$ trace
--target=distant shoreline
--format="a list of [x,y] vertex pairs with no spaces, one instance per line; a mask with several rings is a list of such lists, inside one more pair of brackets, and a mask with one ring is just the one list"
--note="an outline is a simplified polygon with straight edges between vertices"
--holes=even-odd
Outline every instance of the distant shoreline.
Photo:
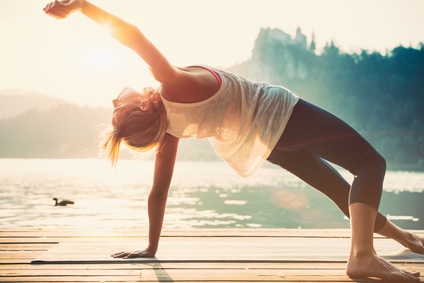
[[[7,156],[0,156],[0,159],[43,159],[47,160],[50,159],[57,160],[64,159],[79,160],[102,159],[102,157],[91,156],[75,157],[64,156],[60,157],[56,156],[49,157],[44,156],[40,157],[35,156],[31,157],[23,156],[13,156],[15,157]],[[387,163],[387,171],[400,171],[409,172],[424,173],[424,166],[417,165],[413,164],[395,164]],[[178,161],[201,162],[221,162],[225,163],[217,157],[208,158],[194,159],[186,158],[183,154],[182,158],[177,158],[177,163]],[[120,160],[138,160],[138,157],[131,156],[127,158],[121,156]],[[152,160],[154,159],[145,157],[139,159],[142,160]],[[274,166],[274,165],[266,163],[265,162],[263,166]],[[151,156],[148,153],[147,156]]]

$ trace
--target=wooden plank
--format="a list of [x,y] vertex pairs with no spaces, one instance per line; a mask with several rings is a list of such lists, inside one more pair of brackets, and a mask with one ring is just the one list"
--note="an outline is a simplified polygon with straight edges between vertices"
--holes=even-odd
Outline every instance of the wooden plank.
[[[305,269],[335,269],[344,270],[347,263],[331,262],[318,263],[292,262],[283,263],[275,262],[246,262],[242,263],[228,262],[223,263],[215,262],[151,262],[153,263],[148,263],[108,264],[14,264],[0,265],[0,270],[18,270],[24,272],[34,270],[44,270],[48,271],[53,270],[100,270],[104,269],[111,270],[117,269],[121,270],[134,269],[139,269],[144,267],[148,264],[150,267],[158,269],[239,269],[296,269],[300,270]],[[398,264],[398,266],[412,266],[416,264]]]
[[[332,258],[339,261],[347,259],[347,253],[350,241],[347,239],[331,239],[331,243],[324,244],[325,239],[318,239],[313,242],[308,239],[286,239],[280,243],[276,243],[274,239],[266,238],[262,239],[256,238],[244,238],[243,241],[238,241],[231,238],[217,238],[211,237],[206,239],[200,238],[195,238],[189,239],[182,237],[174,237],[161,239],[160,248],[156,256],[156,260],[165,261],[258,261],[272,260],[273,261],[288,261],[293,260],[302,261],[306,260],[321,261],[328,260],[330,253],[332,253]],[[35,263],[40,263],[44,262],[51,263],[117,263],[125,261],[136,262],[148,262],[153,259],[144,258],[125,260],[112,258],[110,255],[119,251],[136,249],[145,246],[146,242],[133,242],[127,241],[124,243],[116,240],[100,242],[99,241],[85,242],[66,242],[56,245],[47,252],[36,258]],[[332,247],[332,251],[328,251],[328,246]],[[334,248],[339,246],[339,250]]]
[[[299,237],[308,238],[350,238],[350,230],[346,229],[270,229],[248,228],[242,229],[197,229],[175,230],[164,230],[162,233],[162,238],[171,237],[186,237],[190,238],[201,237],[235,237],[239,238],[250,237],[258,237],[263,238],[274,237],[295,238]],[[22,230],[0,229],[0,244],[15,243],[55,243],[75,238],[91,238],[95,239],[108,238],[135,238],[146,239],[148,234],[146,230],[113,231],[107,230],[90,230],[60,229],[56,230],[50,229],[36,229]],[[413,233],[424,236],[424,230],[414,230]],[[385,238],[376,233],[374,238]]]
[[44,244],[48,245],[57,244],[64,241],[69,240],[68,238],[18,238],[0,238],[0,245],[17,244]]
[[50,244],[35,244],[29,243],[31,244],[26,243],[22,243],[16,244],[17,243],[12,243],[10,244],[0,244],[0,252],[7,251],[23,251],[27,250],[36,251],[46,251],[50,248],[53,246]]
[[[81,272],[102,272],[103,269],[110,273],[115,270],[124,272],[130,270],[157,269],[172,269],[191,270],[195,269],[204,270],[221,270],[230,269],[253,270],[283,270],[288,272],[303,273],[306,271],[316,272],[327,271],[330,273],[334,271],[341,272],[345,271],[346,263],[332,262],[326,262],[322,263],[316,262],[290,262],[286,263],[272,262],[242,262],[244,263],[228,262],[223,263],[217,262],[183,262],[153,262],[151,263],[111,264],[20,264],[2,265],[0,269],[3,276],[9,273],[19,274],[27,276],[42,273],[54,274],[60,272],[65,272],[69,273],[71,271],[76,273]],[[424,271],[424,263],[419,264],[413,263],[397,263],[396,266],[402,269]]]
[[316,272],[309,274],[294,272],[290,272],[279,270],[184,270],[177,269],[175,270],[150,270],[145,269],[140,271],[129,273],[112,273],[108,275],[102,274],[75,275],[70,273],[54,275],[26,276],[1,276],[0,279],[4,282],[22,282],[22,280],[33,282],[100,282],[104,281],[111,282],[183,282],[257,282],[377,282],[374,280],[353,280],[349,278],[341,272],[332,272],[332,274]]
[[[230,229],[180,229],[174,230],[165,229],[161,232],[163,237],[176,237],[180,236],[187,237],[246,237],[296,237],[300,236],[305,237],[350,237],[350,231],[347,229],[275,229],[250,228]],[[146,237],[149,231],[140,229],[122,231],[116,230],[86,230],[82,231],[73,229],[34,229],[24,230],[0,229],[0,238],[21,237],[31,238],[46,237],[60,238],[85,237]]]
[[[39,265],[35,266],[31,265],[32,270],[25,269],[12,271],[2,270],[0,277],[0,281],[13,282],[21,282],[29,280],[33,282],[53,281],[64,282],[97,282],[115,280],[132,282],[142,280],[143,282],[190,281],[219,281],[280,282],[290,282],[294,281],[311,282],[353,282],[344,274],[344,265],[338,264],[317,264],[313,263],[305,264],[282,264],[270,263],[257,265],[257,264],[219,264],[187,264],[163,263],[165,264],[97,265]],[[417,269],[415,265],[397,265],[400,267],[411,271],[413,270],[424,271],[424,265],[421,263],[421,269]],[[50,269],[41,269],[46,267]]]
[[[281,237],[288,238],[292,237],[315,238],[350,238],[350,231],[347,229],[263,229],[251,228],[249,229],[197,229],[175,230],[165,230],[162,234],[162,238],[171,237],[242,237],[258,237],[262,238],[273,237]],[[67,229],[63,230],[43,229],[16,230],[8,229],[0,229],[0,244],[15,243],[55,243],[74,238],[92,238],[96,239],[103,238],[115,238],[119,237],[126,238],[147,238],[148,232],[144,230],[116,231],[104,230],[77,230]],[[424,230],[417,230],[412,233],[424,236]],[[376,234],[374,238],[384,238]]]
[[[195,238],[174,237],[161,239],[160,247],[155,260],[166,261],[234,261],[243,262],[252,261],[256,262],[267,261],[285,262],[292,261],[312,261],[316,262],[335,261],[347,261],[350,245],[350,240],[345,238],[317,238],[312,241],[308,238],[288,238],[276,241],[276,238],[251,238],[245,237],[242,241],[223,237]],[[137,262],[151,262],[151,258],[142,258],[125,260],[112,258],[111,254],[125,250],[134,250],[147,244],[138,241],[134,242],[114,240],[106,241],[101,241],[92,241],[88,242],[76,241],[65,242],[54,246],[48,251],[36,258],[32,263],[104,263]],[[392,241],[384,239],[377,239],[375,245],[377,252],[382,256],[388,258],[394,262],[424,262],[424,255],[415,254],[405,250]]]
[[44,252],[44,251],[2,251],[0,254],[0,259],[11,259],[9,260],[18,259],[32,259],[37,256]]
[[[139,262],[128,260],[105,261],[100,264],[93,264],[88,261],[89,257],[85,256],[80,264],[76,261],[71,264],[28,264],[33,259],[41,257],[44,252],[58,251],[64,253],[63,248],[72,257],[93,253],[93,259],[104,257],[110,260],[109,254],[123,248],[133,249],[142,248],[147,244],[147,232],[143,230],[125,231],[88,231],[70,230],[56,231],[52,229],[0,229],[0,282],[74,282],[219,282],[332,282],[336,283],[347,282],[376,282],[372,280],[351,280],[345,274],[346,259],[350,244],[349,231],[345,229],[341,230],[267,229],[201,229],[169,231],[167,235],[161,239],[160,249],[157,256],[162,261],[148,262]],[[378,252],[391,260],[399,268],[410,271],[418,270],[424,275],[424,257],[407,252],[399,253],[403,248],[392,240],[376,237],[375,241]],[[326,261],[317,261],[317,257],[327,257]],[[282,260],[277,257],[282,255],[289,258]],[[419,234],[424,235],[423,231],[413,231]],[[338,256],[342,260],[334,261]]]
[[[357,280],[353,281],[343,274],[306,274],[288,274],[278,271],[263,271],[257,270],[253,271],[247,270],[222,270],[210,271],[196,270],[192,271],[182,270],[145,270],[132,274],[119,275],[117,274],[107,275],[93,275],[89,276],[85,275],[81,276],[73,275],[32,276],[21,277],[9,276],[0,277],[3,282],[21,282],[25,279],[25,282],[108,282],[114,281],[119,282],[231,282],[322,282],[358,282]],[[376,282],[364,280],[359,282]]]

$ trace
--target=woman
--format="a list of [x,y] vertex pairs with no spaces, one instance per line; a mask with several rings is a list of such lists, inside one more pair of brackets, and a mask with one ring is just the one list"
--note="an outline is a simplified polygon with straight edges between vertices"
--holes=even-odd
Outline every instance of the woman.
[[[126,87],[117,98],[113,100],[114,108],[112,119],[113,128],[107,136],[104,145],[112,162],[117,163],[120,141],[139,151],[157,147],[153,185],[148,200],[149,228],[149,245],[145,250],[119,253],[112,255],[120,258],[153,257],[157,251],[164,215],[166,202],[174,167],[179,139],[188,137],[209,138],[218,155],[243,176],[251,175],[266,159],[291,172],[332,199],[346,215],[350,217],[352,234],[351,252],[346,269],[347,275],[353,278],[377,277],[381,279],[414,282],[419,281],[419,274],[400,270],[388,262],[377,256],[373,246],[373,232],[392,238],[416,253],[424,254],[423,239],[397,227],[378,212],[386,161],[356,132],[344,122],[327,112],[299,98],[287,89],[262,83],[256,83],[234,74],[204,66],[176,67],[170,64],[160,51],[134,26],[83,0],[64,0],[49,3],[43,10],[55,18],[65,18],[76,10],[98,23],[112,28],[112,35],[124,45],[134,50],[147,64],[160,86],[157,90],[147,88],[141,93]],[[324,159],[344,167],[355,175],[352,185],[348,184]]]

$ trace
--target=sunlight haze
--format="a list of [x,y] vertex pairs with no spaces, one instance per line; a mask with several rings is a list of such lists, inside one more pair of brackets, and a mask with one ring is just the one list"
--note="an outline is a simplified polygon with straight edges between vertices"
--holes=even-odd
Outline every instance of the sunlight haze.
[[[308,44],[314,32],[318,51],[332,40],[344,52],[352,53],[365,49],[384,53],[399,45],[417,47],[420,42],[424,42],[424,18],[421,14],[424,9],[424,0],[396,1],[392,0],[352,1],[328,0],[299,0],[295,1],[273,0],[250,1],[242,0],[219,0],[213,1],[183,0],[179,1],[169,0],[144,1],[132,0],[92,0],[94,4],[138,26],[145,34],[165,55],[175,65],[207,64],[218,67],[227,67],[249,59],[256,38],[261,28],[278,28],[293,36],[298,26],[308,38]],[[146,66],[136,54],[109,37],[106,28],[101,28],[79,13],[75,14],[64,20],[57,20],[44,14],[42,9],[49,2],[29,0],[11,1],[0,0],[0,29],[2,36],[0,60],[0,91],[15,89],[34,91],[84,105],[112,106],[110,102],[125,85],[140,89],[148,85],[157,86]]]

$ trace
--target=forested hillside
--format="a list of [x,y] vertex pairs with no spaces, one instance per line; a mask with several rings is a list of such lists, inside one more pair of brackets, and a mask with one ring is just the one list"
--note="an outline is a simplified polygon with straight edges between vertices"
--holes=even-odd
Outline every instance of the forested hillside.
[[99,108],[82,108],[75,105],[63,103],[53,108],[42,111],[35,108],[14,118],[6,119],[0,121],[0,157],[37,158],[70,158],[95,157],[98,151],[96,144],[98,133],[99,125],[108,123],[110,119],[110,110]]
[[[98,145],[101,131],[110,126],[111,109],[107,108],[97,108],[83,107],[63,102],[60,104],[47,110],[41,110],[35,106],[26,112],[16,117],[0,120],[0,158],[95,158],[99,156],[100,151]],[[180,148],[178,156],[179,160],[218,160],[207,140],[186,139],[180,143]],[[124,149],[121,158],[148,158],[151,154],[141,156],[135,155]],[[18,100],[23,99],[22,95],[14,98],[14,100]]]
[[399,46],[383,55],[377,52],[362,51],[352,54],[345,53],[332,43],[328,43],[320,55],[315,52],[313,41],[310,45],[278,36],[283,32],[278,30],[262,29],[255,43],[251,60],[230,68],[235,72],[240,73],[252,79],[285,86],[289,88],[300,96],[329,110],[345,120],[367,138],[386,158],[390,168],[424,170],[424,45],[422,44],[417,48]]
[[31,109],[36,108],[40,110],[46,110],[56,106],[64,102],[65,101],[53,97],[30,91],[26,91],[17,89],[13,89],[11,90],[0,90],[0,120],[15,117]]

